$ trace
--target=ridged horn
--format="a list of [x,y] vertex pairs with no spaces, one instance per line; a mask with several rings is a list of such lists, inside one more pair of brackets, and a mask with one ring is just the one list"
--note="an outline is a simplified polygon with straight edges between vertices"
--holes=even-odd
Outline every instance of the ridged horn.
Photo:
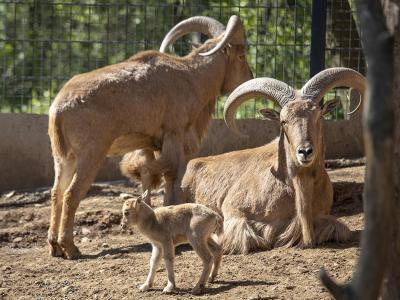
[[358,110],[361,105],[363,99],[366,91],[367,85],[367,81],[365,77],[361,74],[353,69],[341,67],[327,69],[320,72],[314,76],[305,84],[301,90],[301,94],[302,98],[310,99],[318,103],[324,96],[328,91],[336,87],[344,86],[354,88],[359,92],[361,96],[360,101],[356,108],[351,112],[347,114],[352,114]]
[[224,48],[228,43],[243,44],[245,44],[245,32],[243,24],[239,17],[235,15],[232,15],[229,20],[223,37],[219,43],[212,49],[204,53],[198,53],[203,56],[208,56],[213,54]]
[[174,26],[167,34],[162,42],[159,52],[165,52],[169,46],[173,44],[177,40],[181,37],[189,33],[194,32],[199,32],[213,38],[217,37],[223,33],[225,29],[224,25],[218,21],[212,18],[203,16],[195,16],[182,21]]
[[281,81],[271,78],[263,77],[265,78],[258,78],[252,79],[240,85],[231,93],[226,102],[224,108],[224,117],[226,125],[239,136],[247,137],[239,131],[236,125],[235,118],[235,114],[239,106],[248,99],[259,96],[273,101],[281,107],[285,106],[290,101],[295,100],[296,91],[291,86]]

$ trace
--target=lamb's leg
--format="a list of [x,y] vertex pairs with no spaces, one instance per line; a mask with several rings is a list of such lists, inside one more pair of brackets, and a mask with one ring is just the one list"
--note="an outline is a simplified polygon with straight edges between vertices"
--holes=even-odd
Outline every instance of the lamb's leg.
[[207,242],[208,246],[211,251],[212,252],[214,261],[213,264],[211,275],[209,278],[209,282],[214,282],[216,276],[217,276],[220,265],[222,258],[222,247],[211,237],[210,237]]
[[53,187],[51,191],[51,212],[50,225],[48,235],[49,255],[57,257],[63,255],[63,251],[57,242],[61,216],[62,211],[63,195],[65,191],[71,182],[75,170],[74,166],[75,162],[72,158],[68,160],[64,158],[54,157],[55,179]]
[[152,287],[154,280],[156,271],[157,271],[159,263],[161,258],[162,252],[162,248],[158,245],[152,244],[152,255],[150,261],[150,268],[149,273],[145,282],[145,283],[140,286],[139,290],[142,291],[147,291]]
[[60,227],[58,239],[58,243],[63,250],[65,256],[69,259],[73,259],[79,257],[80,255],[79,249],[74,245],[73,238],[73,230],[75,214],[81,199],[85,196],[91,184],[94,180],[97,172],[105,159],[107,148],[103,149],[99,146],[95,151],[80,153],[80,155],[77,159],[77,164],[76,171],[68,188],[64,194],[62,210]]
[[163,244],[163,253],[165,264],[167,271],[168,281],[167,285],[163,290],[164,293],[168,293],[172,292],[175,288],[176,287],[175,283],[174,272],[174,265],[175,251],[174,246],[172,240],[170,240]]
[[209,278],[213,264],[213,257],[207,245],[207,242],[203,240],[199,240],[195,238],[197,237],[191,237],[193,238],[189,238],[189,241],[194,250],[199,256],[201,259],[203,263],[203,268],[202,273],[198,282],[194,288],[192,289],[192,293],[196,295],[201,294],[203,291],[205,287],[208,278]]

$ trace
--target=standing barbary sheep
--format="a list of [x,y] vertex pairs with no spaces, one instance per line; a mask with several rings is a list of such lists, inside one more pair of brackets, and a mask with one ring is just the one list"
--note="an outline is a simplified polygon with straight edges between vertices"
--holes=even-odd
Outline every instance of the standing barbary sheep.
[[65,84],[56,97],[49,110],[49,131],[55,168],[55,180],[51,197],[51,218],[48,239],[50,254],[54,256],[63,256],[70,259],[78,257],[80,252],[73,242],[74,217],[80,201],[85,195],[107,155],[119,155],[138,149],[160,150],[160,159],[154,162],[152,169],[164,173],[166,184],[165,204],[172,204],[180,190],[180,184],[175,184],[180,171],[186,164],[185,152],[196,138],[194,127],[199,126],[198,121],[210,101],[218,95],[229,92],[253,76],[245,59],[246,50],[245,31],[242,23],[237,16],[231,16],[225,32],[218,26],[198,17],[188,23],[192,29],[207,28],[208,32],[219,33],[218,37],[211,39],[185,57],[178,57],[154,51],[145,51],[134,56],[127,61],[75,76]]
[[223,220],[217,213],[203,205],[190,203],[158,208],[154,210],[141,199],[147,198],[148,190],[143,195],[136,199],[130,199],[125,202],[123,206],[123,216],[121,227],[125,229],[137,225],[139,229],[145,236],[149,238],[152,244],[152,255],[150,261],[150,270],[147,278],[144,284],[140,286],[140,291],[147,291],[152,287],[159,262],[163,255],[168,277],[168,282],[163,292],[172,292],[175,288],[174,270],[175,246],[184,243],[189,243],[200,257],[203,263],[203,270],[200,279],[192,291],[195,295],[202,292],[209,277],[209,282],[213,282],[218,272],[222,256],[222,249],[219,245],[212,237],[214,232],[220,235],[223,225]]
[[260,96],[272,100],[281,107],[280,114],[274,110],[265,108],[260,111],[264,118],[280,122],[280,133],[279,137],[262,147],[191,160],[188,165],[186,173],[182,181],[182,187],[188,201],[202,203],[221,213],[224,218],[224,233],[222,242],[225,253],[245,253],[257,249],[269,249],[276,246],[292,246],[311,247],[328,240],[342,241],[348,239],[350,232],[347,226],[329,215],[333,200],[333,188],[324,166],[325,149],[322,126],[323,116],[338,105],[338,100],[331,100],[324,104],[321,100],[328,90],[340,86],[349,86],[354,88],[363,96],[366,86],[366,79],[356,71],[345,68],[331,68],[321,72],[308,81],[301,90],[296,90],[281,81],[269,78],[259,78],[248,81],[237,88],[230,96],[225,105],[224,116],[228,127],[240,134],[234,122],[235,113],[240,104],[251,97]]
[[[205,104],[195,118],[191,120],[191,126],[185,132],[183,154],[183,160],[179,167],[180,173],[175,183],[175,188],[179,188],[181,179],[185,169],[185,164],[197,154],[211,120],[212,114],[214,112],[216,100],[219,93],[212,92],[213,86],[206,83],[202,86],[204,90],[211,90],[205,94],[208,99],[203,99]],[[141,149],[126,154],[120,164],[121,172],[131,180],[140,180],[142,183],[142,192],[156,188],[160,183],[162,174],[153,172],[152,167],[157,155],[157,150],[154,155],[152,149]],[[160,52],[164,52],[177,40],[188,33],[195,32],[200,32],[211,38],[217,38],[225,29],[224,25],[214,19],[207,17],[193,17],[179,23],[172,28],[165,37],[160,47]],[[166,205],[172,203],[169,199],[171,194],[168,191],[169,188],[167,183],[165,201]],[[145,201],[150,205],[149,196]],[[220,68],[226,68],[222,64]],[[228,47],[226,51],[231,51]],[[244,56],[240,59],[245,60]],[[238,44],[244,43],[244,40]],[[210,80],[213,80],[211,75]]]

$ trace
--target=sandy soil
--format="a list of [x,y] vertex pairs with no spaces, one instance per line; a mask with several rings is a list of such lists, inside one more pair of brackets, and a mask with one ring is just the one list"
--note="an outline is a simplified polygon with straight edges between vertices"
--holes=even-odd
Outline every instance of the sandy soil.
[[[19,192],[3,194],[0,199],[0,299],[41,299],[45,298],[86,299],[220,299],[330,299],[329,295],[317,279],[317,273],[323,265],[333,277],[340,281],[349,281],[359,252],[359,237],[363,228],[362,193],[364,166],[330,170],[329,173],[334,184],[335,196],[333,214],[349,225],[354,233],[351,241],[345,244],[335,244],[331,243],[315,249],[277,249],[245,255],[236,255],[224,256],[220,272],[216,283],[209,285],[205,294],[201,296],[193,296],[189,292],[200,276],[201,264],[195,253],[186,245],[178,247],[175,268],[176,280],[179,290],[170,296],[161,293],[163,287],[166,283],[166,272],[163,264],[156,277],[154,290],[146,293],[138,292],[137,286],[144,281],[147,274],[151,248],[150,244],[137,231],[121,232],[119,225],[121,215],[120,211],[123,201],[119,194],[124,193],[138,194],[139,188],[125,182],[93,185],[86,199],[82,201],[76,217],[76,234],[75,241],[84,255],[82,259],[72,261],[50,257],[47,252],[46,239],[49,216],[49,190],[45,189],[23,193]],[[161,203],[162,189],[153,195],[157,205]]]

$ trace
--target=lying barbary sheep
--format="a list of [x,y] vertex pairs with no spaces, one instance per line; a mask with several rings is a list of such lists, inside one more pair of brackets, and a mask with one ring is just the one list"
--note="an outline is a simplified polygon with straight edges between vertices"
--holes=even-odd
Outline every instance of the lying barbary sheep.
[[260,96],[272,100],[281,107],[281,112],[265,108],[259,112],[266,118],[280,123],[280,136],[265,146],[227,153],[220,155],[194,159],[189,162],[182,184],[187,202],[202,203],[219,212],[224,218],[224,230],[222,245],[225,253],[244,253],[258,249],[269,249],[276,246],[291,246],[312,247],[328,240],[344,241],[351,235],[348,227],[330,215],[333,199],[333,187],[324,166],[325,148],[323,133],[323,116],[338,105],[339,100],[332,100],[325,103],[321,101],[326,92],[335,87],[342,86],[351,86],[363,95],[366,88],[366,79],[356,71],[345,68],[332,68],[323,71],[311,78],[300,90],[296,90],[285,83],[271,78],[259,78],[248,81],[237,88],[229,97],[225,105],[224,117],[229,128],[240,134],[234,122],[235,113],[240,104],[251,97]]
[[144,51],[123,62],[74,76],[58,93],[49,110],[49,133],[54,161],[55,177],[51,195],[51,216],[48,237],[49,251],[51,256],[61,256],[71,259],[79,257],[80,252],[73,241],[73,228],[75,214],[81,199],[85,196],[99,169],[107,156],[120,155],[139,149],[148,149],[161,152],[159,160],[153,162],[152,171],[164,174],[166,191],[164,199],[165,204],[176,204],[177,194],[181,192],[180,182],[187,159],[185,152],[198,141],[197,127],[204,128],[199,120],[208,116],[210,101],[222,94],[229,93],[240,84],[253,77],[246,60],[246,40],[244,27],[238,16],[232,16],[229,21],[226,30],[199,17],[187,23],[186,29],[212,32],[213,37],[183,58],[155,51]]
[[175,288],[175,283],[173,266],[175,255],[175,246],[184,243],[189,243],[200,257],[203,263],[203,270],[200,278],[196,286],[192,289],[193,294],[200,294],[204,289],[207,279],[211,282],[213,282],[218,272],[222,256],[222,249],[218,243],[212,237],[213,233],[222,234],[223,220],[216,212],[200,204],[187,203],[174,206],[161,207],[154,210],[142,200],[147,198],[148,190],[144,194],[136,199],[130,199],[126,200],[123,206],[123,216],[121,225],[124,229],[132,227],[136,224],[142,234],[150,239],[153,248],[150,263],[150,270],[147,278],[144,284],[140,286],[140,291],[147,291],[152,287],[156,271],[162,255],[163,255],[168,275],[168,282],[163,292],[172,292]]

